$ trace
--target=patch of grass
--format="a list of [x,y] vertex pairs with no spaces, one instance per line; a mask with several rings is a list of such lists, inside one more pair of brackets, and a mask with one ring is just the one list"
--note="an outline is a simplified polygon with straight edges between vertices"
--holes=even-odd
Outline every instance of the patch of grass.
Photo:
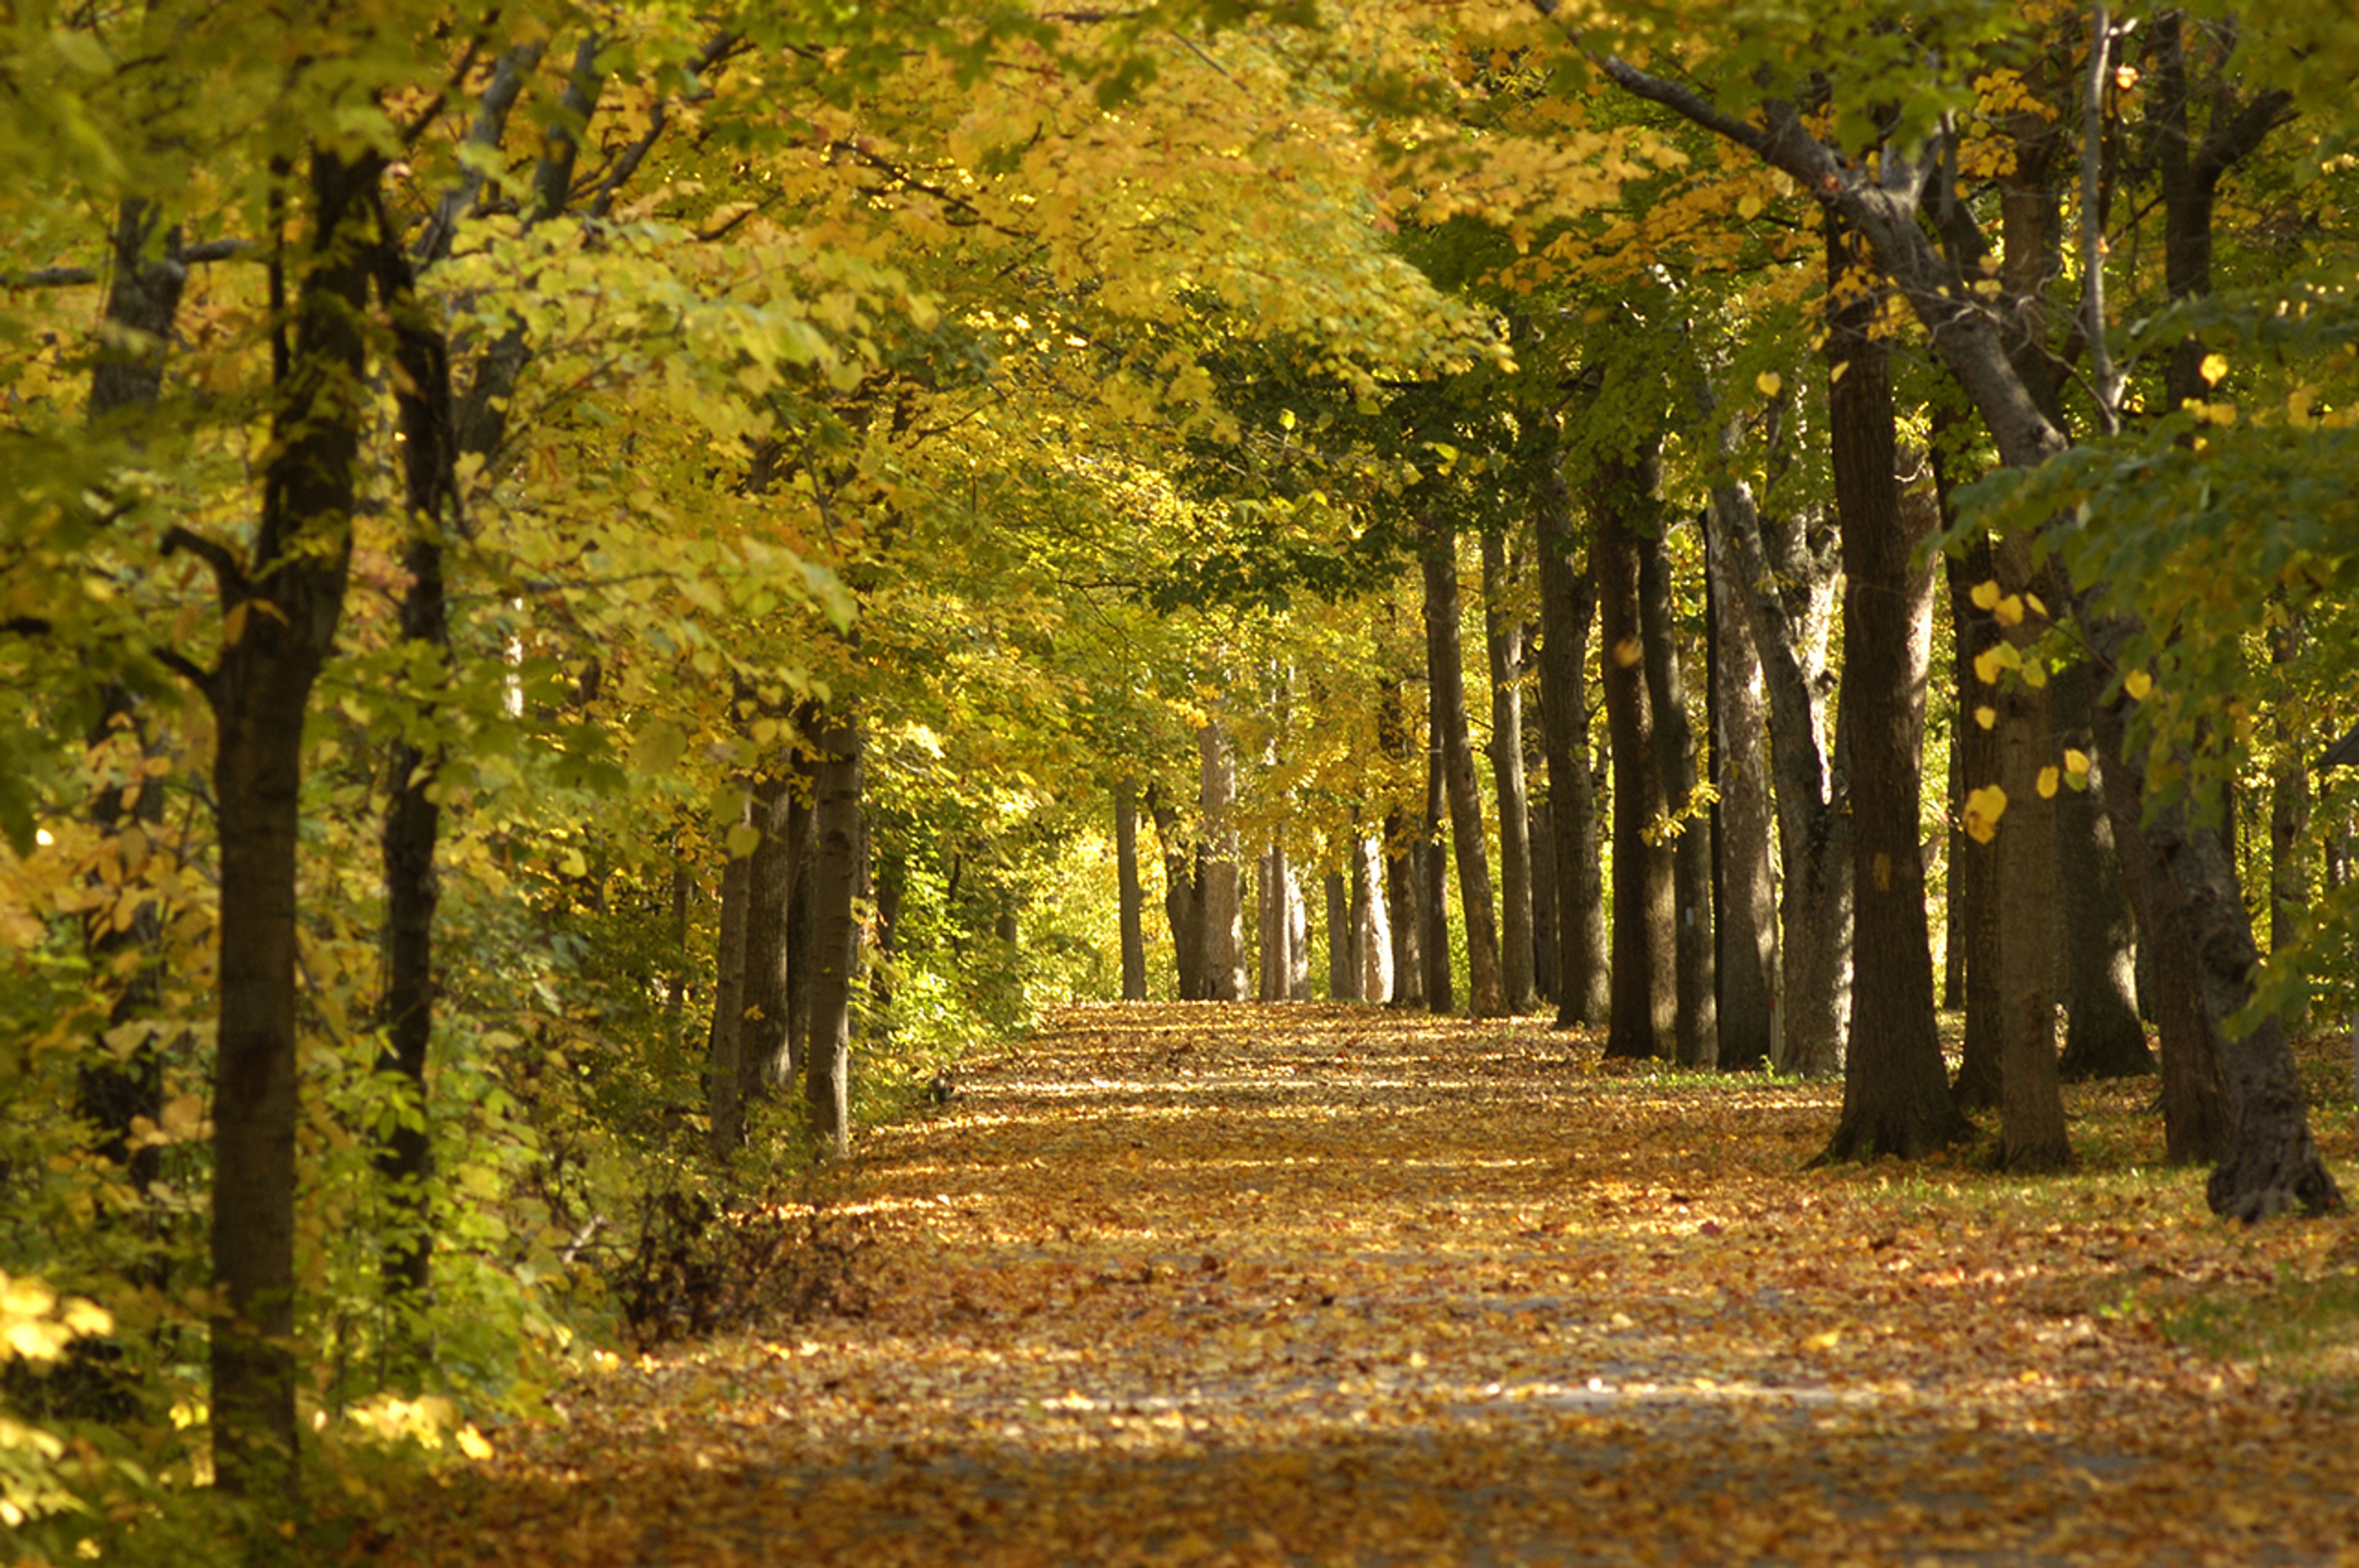
[[2311,1278],[2289,1273],[2270,1285],[2213,1287],[2159,1314],[2158,1323],[2166,1337],[2219,1359],[2249,1363],[2266,1376],[2344,1407],[2359,1405],[2359,1271],[2346,1252],[2340,1265]]

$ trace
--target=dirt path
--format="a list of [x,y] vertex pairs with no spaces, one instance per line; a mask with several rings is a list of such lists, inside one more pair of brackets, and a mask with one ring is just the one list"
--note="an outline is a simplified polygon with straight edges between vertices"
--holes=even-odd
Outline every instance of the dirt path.
[[1532,1027],[1435,1023],[1364,1009],[1203,1007],[1078,1010],[1015,1056],[970,1071],[938,1116],[870,1136],[846,1205],[876,1231],[875,1308],[643,1358],[566,1391],[567,1429],[501,1435],[502,1457],[451,1488],[444,1523],[382,1547],[377,1561],[712,1564],[1820,1563],[2359,1563],[2353,1418],[2166,1344],[2144,1313],[2096,1310],[2170,1281],[2272,1276],[2343,1244],[2347,1223],[2238,1236],[2203,1220],[2192,1177],[2102,1173],[2064,1188],[2030,1188],[1958,1167],[1800,1173],[1832,1120],[1832,1090],[1760,1083],[1669,1083],[1603,1072],[1594,1049]]

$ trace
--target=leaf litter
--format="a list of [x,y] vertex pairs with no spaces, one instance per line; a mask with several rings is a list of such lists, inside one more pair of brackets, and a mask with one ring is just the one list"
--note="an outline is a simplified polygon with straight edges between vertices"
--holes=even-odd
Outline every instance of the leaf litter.
[[[1522,1023],[1454,1022],[1351,1006],[1135,1005],[1074,1008],[1006,1055],[961,1069],[959,1095],[931,1116],[866,1133],[833,1213],[863,1227],[857,1308],[653,1348],[561,1390],[554,1422],[497,1433],[496,1452],[353,1538],[353,1560],[439,1564],[2359,1564],[2359,1495],[2347,1468],[2359,1422],[2345,1383],[2299,1383],[2166,1336],[2175,1303],[2347,1275],[2359,1250],[2349,1220],[2231,1229],[2204,1213],[2198,1173],[2162,1172],[2149,1084],[2072,1090],[2084,1173],[2039,1182],[1989,1173],[1973,1157],[1805,1172],[1839,1109],[1838,1087],[1605,1064],[1594,1039]],[[2349,1157],[2349,1129],[2321,1126],[2330,1154]]]

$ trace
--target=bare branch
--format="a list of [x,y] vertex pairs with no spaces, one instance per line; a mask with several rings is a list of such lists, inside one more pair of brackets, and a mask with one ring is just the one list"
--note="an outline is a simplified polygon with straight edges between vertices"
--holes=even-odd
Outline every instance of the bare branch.
[[162,554],[167,557],[182,551],[197,557],[210,567],[223,601],[234,604],[251,596],[251,584],[234,553],[223,543],[196,533],[183,525],[175,525],[167,532],[162,541]]

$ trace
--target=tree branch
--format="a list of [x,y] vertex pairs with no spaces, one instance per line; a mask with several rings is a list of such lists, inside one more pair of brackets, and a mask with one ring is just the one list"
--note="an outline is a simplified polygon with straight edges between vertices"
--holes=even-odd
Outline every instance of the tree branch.
[[175,525],[164,535],[161,548],[166,558],[182,551],[197,557],[211,568],[224,604],[235,604],[252,596],[251,583],[234,553],[220,542],[196,533],[183,525]]

